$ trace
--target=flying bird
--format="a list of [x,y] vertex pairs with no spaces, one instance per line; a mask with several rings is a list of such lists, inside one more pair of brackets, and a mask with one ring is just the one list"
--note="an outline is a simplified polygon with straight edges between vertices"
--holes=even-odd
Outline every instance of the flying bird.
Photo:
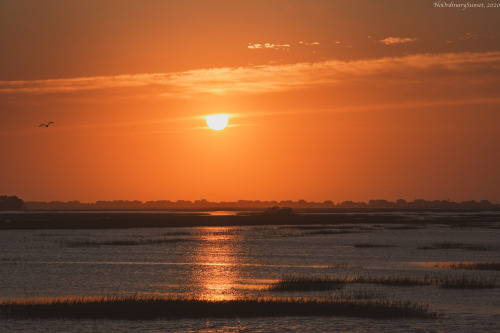
[[49,125],[55,123],[51,121],[46,124],[43,124],[43,123],[38,126],[39,127],[46,126],[44,127],[49,127]]

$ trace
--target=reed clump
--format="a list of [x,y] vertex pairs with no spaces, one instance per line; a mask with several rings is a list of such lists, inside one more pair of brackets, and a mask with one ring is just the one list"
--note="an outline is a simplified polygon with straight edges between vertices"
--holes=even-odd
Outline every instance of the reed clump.
[[291,299],[280,299],[262,298],[214,301],[191,298],[171,297],[134,297],[69,298],[65,299],[6,301],[0,302],[0,319],[115,319],[138,320],[193,318],[267,317],[282,316],[340,316],[378,318],[382,319],[391,318],[421,318],[432,319],[437,317],[436,313],[428,310],[428,306],[417,303],[381,300],[367,300],[360,301],[331,299],[327,300],[295,298]]
[[385,229],[390,230],[412,230],[419,229],[425,226],[426,225],[398,225],[396,226],[389,226],[385,227]]
[[365,277],[358,277],[352,278],[351,283],[358,283],[375,284],[391,286],[425,286],[449,289],[482,289],[495,288],[496,286],[493,280],[489,279],[472,277],[465,275],[458,277],[453,277],[437,275],[438,276],[426,275],[421,277],[415,276],[400,275],[398,276],[387,276]]
[[328,265],[329,268],[347,269],[358,269],[363,267],[361,266],[345,264],[334,264],[332,265]]
[[495,247],[488,246],[477,244],[468,243],[452,242],[442,242],[438,243],[435,243],[431,245],[418,247],[418,249],[426,250],[443,249],[459,249],[473,251],[483,251],[495,249]]
[[268,286],[269,291],[283,292],[294,291],[304,291],[327,290],[333,290],[340,289],[344,286],[344,282],[326,277],[312,276],[302,276],[284,275],[280,280],[275,283]]
[[358,248],[381,248],[394,247],[391,245],[383,244],[367,243],[357,243],[353,245],[353,247]]
[[370,232],[377,229],[372,227],[360,226],[353,226],[331,225],[300,225],[296,226],[287,226],[279,227],[276,229],[285,230],[293,230],[302,231],[308,235],[328,235],[360,233]]
[[435,267],[442,268],[446,268],[460,270],[486,270],[499,271],[500,269],[500,262],[474,262],[470,263],[464,262],[462,263],[434,263],[433,266]]
[[323,229],[325,230],[320,230],[307,232],[307,234],[312,235],[335,235],[346,234],[359,233],[363,233],[367,231],[356,230],[352,230],[338,229],[340,230],[334,229]]
[[405,275],[389,276],[366,276],[342,277],[293,276],[293,275],[284,276],[279,280],[268,287],[268,291],[279,292],[327,290],[341,289],[346,284],[373,284],[391,286],[425,286],[452,289],[487,289],[496,287],[494,279],[472,277],[465,274],[459,277],[451,277],[443,275],[436,275],[414,276]]

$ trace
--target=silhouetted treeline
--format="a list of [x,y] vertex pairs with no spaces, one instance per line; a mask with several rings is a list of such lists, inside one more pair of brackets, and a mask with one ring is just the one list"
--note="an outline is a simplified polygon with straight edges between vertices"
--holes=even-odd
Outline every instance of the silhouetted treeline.
[[447,200],[438,200],[430,201],[421,199],[417,199],[413,201],[408,201],[401,199],[394,202],[378,199],[367,202],[361,202],[347,201],[336,203],[330,200],[322,202],[311,202],[303,200],[294,201],[290,200],[278,201],[240,200],[232,202],[212,202],[205,200],[188,201],[184,200],[171,201],[165,200],[144,202],[140,201],[117,200],[113,201],[99,201],[92,203],[84,203],[77,201],[72,201],[64,202],[60,201],[42,202],[26,202],[25,205],[27,210],[127,210],[131,209],[136,210],[265,210],[271,207],[283,208],[288,207],[295,210],[300,209],[334,209],[338,208],[347,209],[500,209],[500,204],[493,204],[486,200],[478,201],[473,200],[469,201],[455,202]]
[[0,211],[18,211],[23,210],[25,209],[25,205],[24,201],[16,196],[0,196]]

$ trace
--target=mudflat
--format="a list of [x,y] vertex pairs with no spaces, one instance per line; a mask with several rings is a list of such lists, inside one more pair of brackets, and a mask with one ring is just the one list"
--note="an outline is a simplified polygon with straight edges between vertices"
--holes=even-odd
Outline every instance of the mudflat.
[[313,213],[305,212],[284,216],[270,216],[255,212],[246,214],[223,216],[215,216],[200,212],[188,212],[184,213],[131,211],[123,212],[64,212],[32,212],[14,213],[10,212],[0,213],[0,230],[51,229],[102,229],[125,228],[154,228],[177,227],[218,226],[272,225],[304,225],[327,224],[363,223],[378,224],[452,224],[458,226],[482,226],[500,223],[500,214],[486,214],[480,211],[470,211],[465,214],[456,214],[452,212],[435,211],[431,212],[385,211],[358,211],[324,212]]

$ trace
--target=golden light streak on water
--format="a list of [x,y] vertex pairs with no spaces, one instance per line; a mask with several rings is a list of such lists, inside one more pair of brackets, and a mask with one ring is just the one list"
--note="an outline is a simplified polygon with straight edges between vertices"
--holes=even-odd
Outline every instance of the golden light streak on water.
[[207,228],[201,228],[199,247],[194,249],[195,257],[193,261],[201,265],[194,268],[200,270],[192,274],[195,283],[200,286],[199,298],[216,301],[225,300],[230,300],[235,298],[233,290],[238,288],[238,280],[242,280],[241,273],[241,264],[243,264],[241,256],[235,254],[240,251],[241,244],[236,241],[236,235],[229,231],[235,229],[228,227],[211,227]]

